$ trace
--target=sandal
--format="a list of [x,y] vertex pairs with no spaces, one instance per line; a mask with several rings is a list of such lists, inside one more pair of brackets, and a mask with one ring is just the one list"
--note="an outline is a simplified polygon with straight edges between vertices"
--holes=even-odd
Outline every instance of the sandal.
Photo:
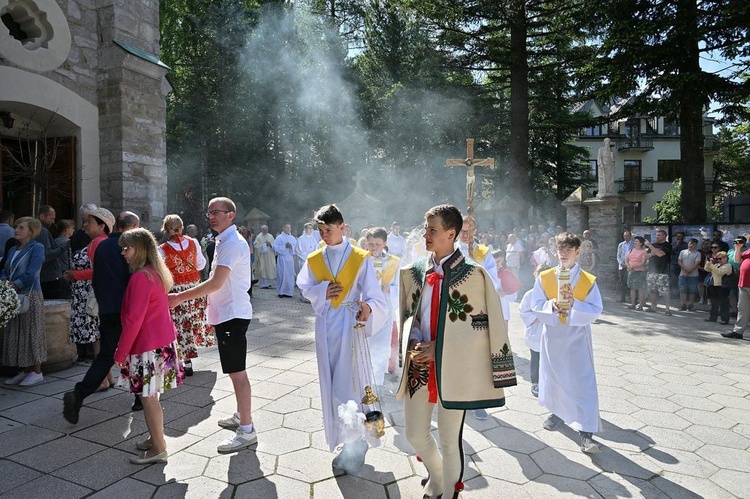
[[643,307],[641,305],[637,305],[635,308],[636,311],[643,311]]
[[99,388],[97,388],[96,392],[105,392],[112,386],[108,379],[106,379],[100,384]]

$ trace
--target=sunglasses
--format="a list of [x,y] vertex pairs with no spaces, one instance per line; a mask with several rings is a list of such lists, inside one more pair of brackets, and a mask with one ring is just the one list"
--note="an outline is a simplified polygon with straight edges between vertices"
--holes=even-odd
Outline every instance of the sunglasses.
[[719,247],[717,246],[711,246],[711,249],[719,249]]

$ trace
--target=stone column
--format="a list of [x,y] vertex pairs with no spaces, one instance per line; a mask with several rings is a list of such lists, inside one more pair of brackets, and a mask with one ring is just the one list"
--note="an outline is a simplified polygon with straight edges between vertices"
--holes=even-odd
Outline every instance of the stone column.
[[581,237],[583,231],[589,227],[589,208],[584,202],[593,196],[581,186],[560,204],[566,209],[566,230]]
[[596,276],[600,289],[614,289],[619,277],[616,257],[617,247],[620,242],[623,228],[622,219],[623,208],[628,202],[624,198],[615,195],[589,199],[583,203],[588,209],[588,229],[592,231],[593,237],[598,243]]
[[[123,0],[97,0],[97,10],[102,38],[99,48],[98,101],[100,117],[101,187],[101,203],[116,214],[124,208],[140,215],[142,226],[157,227],[166,213],[167,197],[166,136],[166,95],[172,89],[164,78],[168,68],[158,63],[159,1],[149,0],[136,2]],[[115,42],[127,44],[128,50]]]

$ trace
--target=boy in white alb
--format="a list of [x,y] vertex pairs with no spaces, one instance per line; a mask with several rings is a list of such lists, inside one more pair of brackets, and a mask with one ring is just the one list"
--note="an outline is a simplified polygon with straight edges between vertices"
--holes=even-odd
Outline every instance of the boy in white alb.
[[[580,252],[580,239],[571,233],[561,233],[556,238],[560,266],[540,273],[532,291],[531,310],[543,325],[540,348],[540,367],[539,404],[545,407],[552,413],[543,425],[546,430],[556,430],[563,422],[580,433],[580,447],[584,453],[597,453],[600,449],[592,434],[601,430],[598,395],[594,366],[591,329],[590,324],[597,319],[603,310],[602,301],[594,276],[582,270],[576,262]],[[561,268],[569,269],[572,295],[566,302],[570,306],[566,316],[560,312],[565,309],[558,300],[558,275]]]

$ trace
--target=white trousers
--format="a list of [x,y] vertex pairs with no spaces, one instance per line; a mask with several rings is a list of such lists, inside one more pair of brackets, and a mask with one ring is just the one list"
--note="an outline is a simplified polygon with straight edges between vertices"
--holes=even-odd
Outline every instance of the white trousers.
[[[424,385],[411,397],[406,393],[404,413],[406,437],[421,459],[429,474],[429,478],[423,489],[423,494],[434,497],[442,494],[445,499],[459,497],[454,491],[455,484],[462,480],[464,464],[462,441],[462,433],[465,411],[446,409],[439,403],[433,404],[428,402],[428,389]],[[437,422],[442,455],[430,431],[432,415],[437,405]]]

